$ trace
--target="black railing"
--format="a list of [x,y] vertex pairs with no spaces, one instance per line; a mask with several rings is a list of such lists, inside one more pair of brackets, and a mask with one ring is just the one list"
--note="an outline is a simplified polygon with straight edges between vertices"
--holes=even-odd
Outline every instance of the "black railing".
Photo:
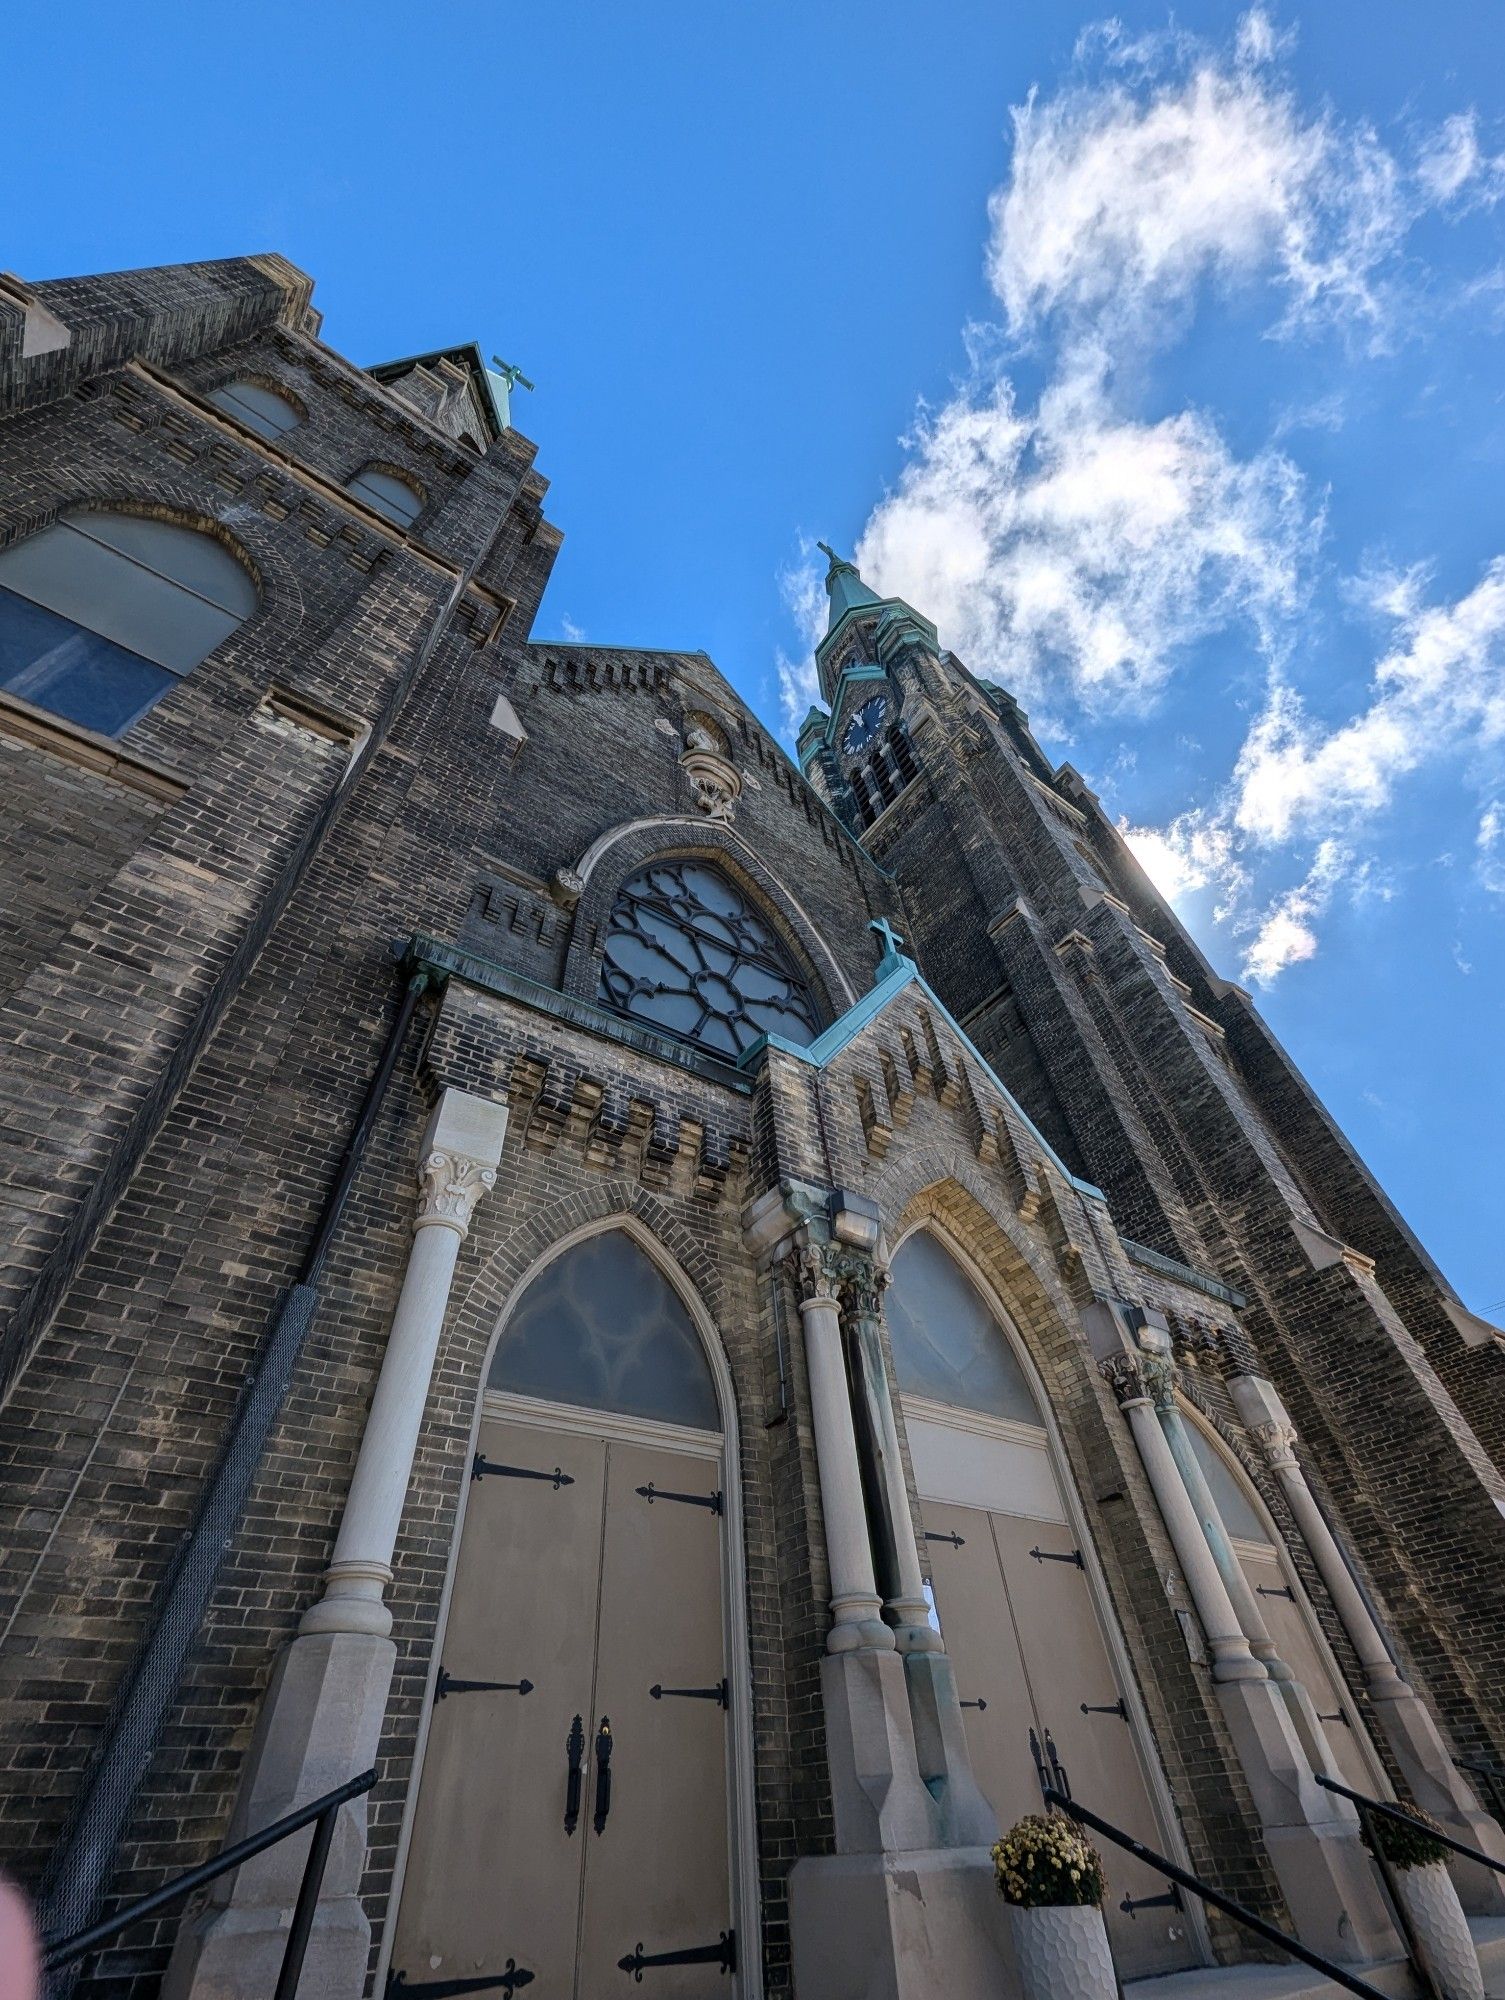
[[1046,1804],[1058,1809],[1130,1853],[1182,1889],[1188,1890],[1258,1935],[1365,2000],[1385,2000],[1379,1989],[1314,1951],[1253,1912],[1110,1823],[1052,1785],[1041,1784]]
[[1505,1876],[1505,1864],[1474,1847],[1454,1838],[1397,1804],[1373,1799],[1317,1772],[1315,1781],[1323,1788],[1349,1799],[1363,1812],[1376,1813],[1416,1828],[1448,1848]]
[[183,1898],[313,1823],[314,1830],[272,2000],[295,2000],[339,1807],[372,1789],[378,1774],[374,1768],[223,1851],[218,1857],[186,1873],[110,1917],[46,1948],[43,1968],[51,1972],[75,1962],[147,1916]]

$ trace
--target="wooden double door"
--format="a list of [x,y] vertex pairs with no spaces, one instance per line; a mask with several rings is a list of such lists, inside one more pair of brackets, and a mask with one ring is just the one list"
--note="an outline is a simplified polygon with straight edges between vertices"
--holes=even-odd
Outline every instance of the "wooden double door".
[[[1167,1836],[1144,1773],[1136,1722],[1104,1632],[1082,1550],[1058,1497],[1042,1432],[1038,1447],[1012,1442],[993,1453],[979,1436],[951,1435],[910,1415],[910,1433],[921,1490],[963,1491],[974,1504],[921,1498],[927,1566],[942,1634],[955,1671],[975,1776],[1005,1831],[1022,1816],[1043,1810],[1030,1733],[1048,1759],[1051,1746],[1076,1798],[1133,1836],[1165,1853]],[[1186,1912],[1168,1899],[1166,1880],[1123,1850],[1099,1842],[1109,1887],[1104,1911],[1116,1966],[1122,1980],[1187,1967],[1202,1957]],[[1018,1488],[1028,1490],[1031,1515],[1008,1510]]]
[[692,2000],[735,1992],[728,1819],[730,1711],[723,1629],[721,1454],[500,1418],[483,1421],[444,1635],[391,1961],[395,1992],[510,1994],[527,1986],[531,2000],[590,2000],[643,1987],[666,2000]]

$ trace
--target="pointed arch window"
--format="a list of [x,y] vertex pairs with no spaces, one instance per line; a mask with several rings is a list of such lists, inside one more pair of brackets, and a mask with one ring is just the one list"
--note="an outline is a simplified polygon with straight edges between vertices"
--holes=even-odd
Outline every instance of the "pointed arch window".
[[719,868],[702,861],[658,862],[635,875],[620,888],[608,920],[598,997],[618,1012],[733,1061],[763,1033],[772,1033],[805,1047],[818,1031],[817,1011],[810,991],[786,946],[763,915]]
[[531,1282],[502,1335],[487,1380],[491,1389],[711,1431],[722,1429],[716,1393],[704,1347],[682,1301],[652,1259],[622,1230],[614,1229],[586,1238],[561,1254]]
[[1043,1424],[1039,1407],[1006,1332],[968,1276],[934,1235],[922,1230],[907,1238],[894,1256],[884,1306],[900,1389],[913,1395],[1038,1427]]
[[95,511],[63,520],[0,552],[0,689],[99,733],[118,737],[257,610],[257,587],[239,561],[211,535],[186,526],[135,515]]

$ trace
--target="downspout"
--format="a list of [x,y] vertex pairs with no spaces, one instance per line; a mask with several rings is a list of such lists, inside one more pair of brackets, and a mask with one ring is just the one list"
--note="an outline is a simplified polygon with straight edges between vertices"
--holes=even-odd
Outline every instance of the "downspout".
[[319,1281],[420,999],[432,980],[427,969],[411,971],[300,1272],[284,1292],[244,1387],[196,1518],[163,1582],[145,1639],[117,1695],[100,1750],[61,1841],[48,1866],[40,1904],[43,1930],[51,1940],[72,1934],[91,1920],[107,1883],[115,1855],[175,1696],[184,1663],[198,1636],[218,1578],[307,1339],[319,1301]]

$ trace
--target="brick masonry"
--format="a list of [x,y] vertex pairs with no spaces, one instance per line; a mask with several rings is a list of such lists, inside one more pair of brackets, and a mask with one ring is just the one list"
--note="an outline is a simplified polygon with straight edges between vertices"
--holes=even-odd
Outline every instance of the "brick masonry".
[[[1501,1344],[1462,1335],[1449,1290],[1243,996],[1202,961],[1074,772],[1051,770],[1014,703],[914,635],[883,653],[919,771],[860,838],[830,774],[809,785],[703,654],[531,643],[531,625],[558,546],[531,446],[512,431],[472,442],[479,392],[454,361],[405,386],[360,371],[321,343],[307,279],[274,257],[31,286],[0,279],[0,545],[83,506],[153,511],[219,535],[256,575],[263,609],[116,744],[0,700],[0,866],[8,940],[0,988],[0,1386],[0,1860],[34,1883],[62,1834],[279,1296],[297,1274],[397,1004],[401,950],[416,933],[470,954],[414,1023],[336,1240],[317,1319],[117,1859],[111,1901],[143,1893],[221,1842],[263,1688],[327,1561],[407,1253],[415,1146],[428,1103],[444,1084],[505,1098],[513,1109],[499,1180],[465,1245],[422,1433],[390,1594],[400,1655],[374,1803],[365,1895],[379,1959],[470,1428],[496,1320],[521,1278],[563,1234],[629,1214],[659,1241],[717,1325],[737,1395],[766,1987],[788,1993],[787,1869],[832,1843],[817,1677],[829,1587],[797,1318],[787,1273],[756,1272],[742,1242],[743,1205],[789,1177],[870,1193],[891,1241],[920,1221],[947,1233],[986,1275],[1042,1378],[1195,1867],[1277,1915],[1280,1901],[1215,1699],[1174,1615],[1189,1602],[1118,1411],[1083,1347],[1081,1310],[1101,1296],[1160,1306],[1176,1330],[1187,1395],[1241,1457],[1279,1525],[1285,1508],[1239,1428],[1225,1376],[1254,1365],[1274,1378],[1301,1429],[1303,1455],[1414,1675],[1465,1755],[1505,1749]],[[604,926],[619,884],[652,858],[711,857],[776,923],[828,1021],[871,987],[879,916],[899,926],[937,1001],[912,986],[822,1069],[776,1051],[741,1080],[595,1012]],[[710,718],[743,780],[730,825],[704,818],[681,760],[690,717]],[[82,1990],[147,2000],[173,1936],[167,1918],[101,1959]],[[204,400],[245,376],[283,391],[303,418],[269,445]],[[425,497],[414,527],[400,531],[343,492],[367,464],[401,472]],[[1299,1545],[1301,1575],[1358,1705],[1356,1663]]]

